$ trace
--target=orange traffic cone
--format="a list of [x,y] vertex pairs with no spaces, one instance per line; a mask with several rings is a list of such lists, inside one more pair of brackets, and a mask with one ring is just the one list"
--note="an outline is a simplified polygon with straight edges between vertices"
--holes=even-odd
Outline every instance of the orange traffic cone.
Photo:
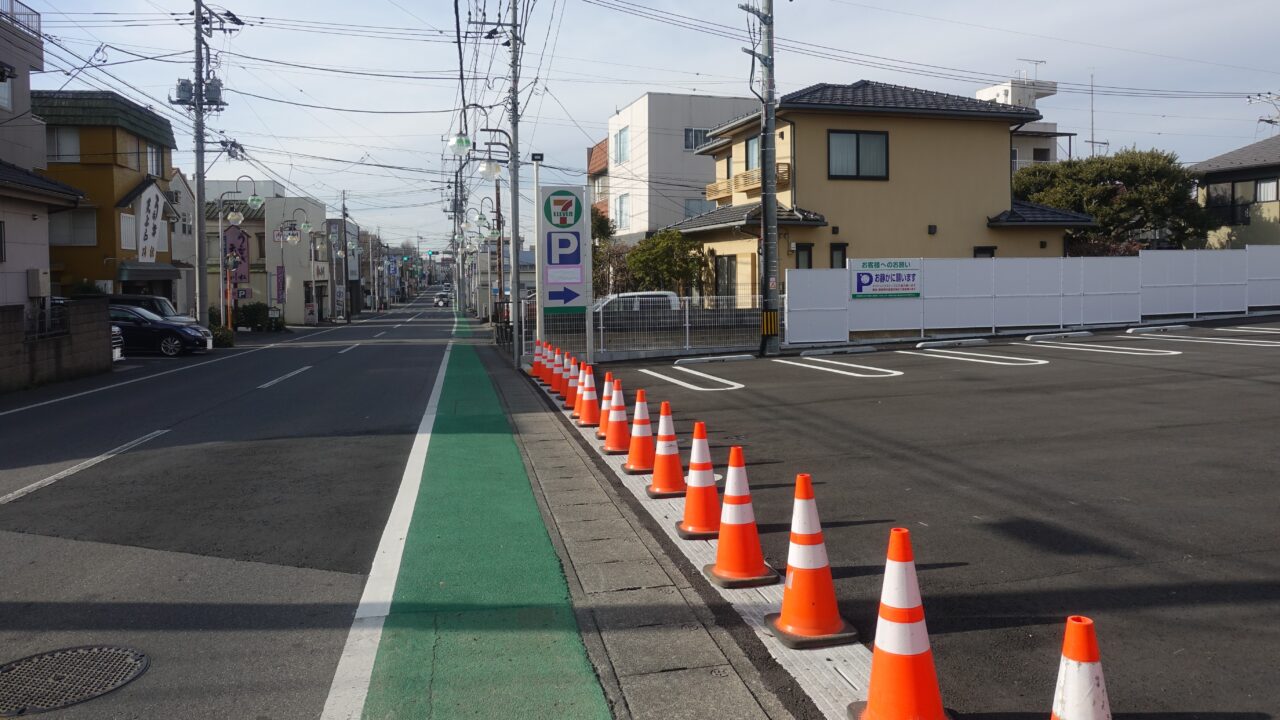
[[585,384],[580,394],[581,401],[578,415],[577,426],[582,427],[592,427],[598,424],[600,415],[600,407],[596,392],[593,367],[588,365],[584,371]]
[[705,566],[704,572],[710,581],[724,588],[740,588],[770,585],[779,582],[780,576],[764,562],[759,536],[750,495],[742,448],[734,445],[730,451],[718,538],[716,562]]
[[572,357],[566,350],[562,355],[557,370],[557,379],[555,387],[555,392],[557,397],[562,400],[566,394],[567,389],[568,367]]
[[688,475],[686,481],[684,517],[676,526],[678,534],[685,539],[711,539],[716,537],[719,531],[720,513],[718,496],[704,422],[695,422]]
[[541,343],[535,341],[533,357],[529,373],[530,376],[536,379],[539,375],[542,356],[542,348]]
[[575,395],[573,407],[569,417],[573,418],[578,418],[581,414],[582,398],[585,387],[587,370],[588,365],[584,362],[579,365],[579,372],[577,382],[577,391]]
[[630,434],[628,458],[622,470],[629,474],[641,474],[651,472],[653,468],[655,455],[655,449],[645,390],[641,389],[636,392],[635,407]]
[[550,392],[554,393],[558,384],[559,378],[559,367],[562,357],[560,351],[556,350],[552,356],[552,361],[549,366],[547,371],[548,375],[548,380],[547,385]]
[[538,378],[540,383],[545,386],[550,384],[550,363],[552,359],[552,352],[549,343],[543,342],[541,345],[543,355]]
[[1067,621],[1052,711],[1051,720],[1110,720],[1111,716],[1094,624],[1090,618],[1079,616],[1069,616]]
[[650,484],[645,490],[650,498],[667,498],[683,496],[686,492],[683,467],[680,457],[669,402],[663,401],[660,406],[660,415],[653,467],[653,477]]
[[851,720],[944,720],[950,717],[943,708],[917,579],[909,529],[895,528],[891,530],[874,646],[867,702],[852,703],[848,709]]
[[596,438],[603,441],[606,437],[613,397],[613,377],[611,372],[606,372],[605,378],[600,390],[600,414],[597,425]]
[[613,397],[610,407],[610,412],[603,449],[606,454],[624,454],[628,452],[630,443],[630,433],[627,420],[627,410],[620,380],[615,380]]
[[566,383],[566,390],[564,394],[564,401],[562,408],[568,410],[572,410],[576,401],[580,371],[579,365],[577,359],[572,359],[570,363],[568,377]]
[[856,642],[857,632],[839,615],[831,573],[813,491],[810,474],[797,474],[793,508],[793,513],[784,592],[780,614],[766,615],[766,626],[785,646],[795,649],[804,649]]

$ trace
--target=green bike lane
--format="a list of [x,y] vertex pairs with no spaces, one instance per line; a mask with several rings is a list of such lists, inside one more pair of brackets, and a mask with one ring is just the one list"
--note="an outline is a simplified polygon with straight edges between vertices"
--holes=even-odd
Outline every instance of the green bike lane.
[[[448,359],[427,454],[389,609],[383,623],[361,716],[367,720],[462,717],[609,718],[611,713],[581,640],[563,571],[538,509],[510,422],[474,346],[456,342]],[[460,322],[456,337],[465,339],[471,332]]]

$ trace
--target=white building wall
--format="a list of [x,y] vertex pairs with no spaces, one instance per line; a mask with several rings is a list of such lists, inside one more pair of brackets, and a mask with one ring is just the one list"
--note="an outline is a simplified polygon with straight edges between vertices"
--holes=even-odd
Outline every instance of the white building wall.
[[[267,289],[272,306],[275,298],[275,277],[276,267],[283,263],[285,267],[286,293],[283,314],[287,324],[300,325],[305,323],[305,284],[311,280],[310,249],[308,238],[304,235],[299,243],[295,245],[286,242],[278,244],[274,240],[274,231],[293,220],[296,212],[298,223],[304,218],[313,226],[313,231],[324,231],[325,205],[311,198],[286,197],[268,197],[263,205],[266,237],[266,247]],[[330,312],[327,308],[324,315],[329,316]],[[331,291],[325,294],[331,298]]]
[[5,260],[0,263],[0,306],[28,304],[27,269],[49,269],[48,223],[46,205],[13,198],[0,198],[0,222],[4,223]]
[[[685,218],[685,200],[703,200],[705,185],[714,181],[714,162],[711,158],[697,155],[684,147],[685,128],[709,129],[760,109],[758,101],[753,98],[663,93],[648,93],[609,119],[609,173],[611,216],[619,225],[618,236],[625,241],[635,241]],[[630,161],[616,164],[613,144],[619,129],[628,126],[630,137]],[[630,216],[624,224],[613,213],[619,195],[629,196]]]

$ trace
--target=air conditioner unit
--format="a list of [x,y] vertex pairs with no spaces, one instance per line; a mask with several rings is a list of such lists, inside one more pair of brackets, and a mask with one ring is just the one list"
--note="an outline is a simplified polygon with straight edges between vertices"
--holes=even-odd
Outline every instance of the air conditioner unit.
[[29,268],[27,271],[27,285],[29,298],[43,298],[51,295],[50,274],[49,270],[44,268]]

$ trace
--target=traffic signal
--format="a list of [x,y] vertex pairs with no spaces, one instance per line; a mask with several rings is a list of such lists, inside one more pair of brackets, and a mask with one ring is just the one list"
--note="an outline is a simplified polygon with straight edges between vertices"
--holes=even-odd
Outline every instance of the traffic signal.
[[407,262],[409,259],[409,257],[407,256],[402,256],[402,261],[403,261]]

